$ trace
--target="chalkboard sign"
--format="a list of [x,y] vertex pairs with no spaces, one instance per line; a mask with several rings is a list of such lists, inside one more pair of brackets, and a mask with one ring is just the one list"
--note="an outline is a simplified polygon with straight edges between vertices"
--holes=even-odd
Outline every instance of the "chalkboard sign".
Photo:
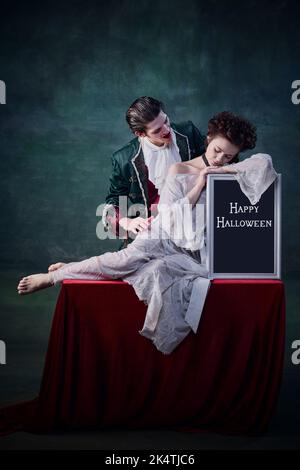
[[241,190],[239,184],[233,175],[208,175],[207,188],[207,261],[210,278],[280,278],[281,236],[281,174],[275,180],[263,194],[257,204],[253,205]]

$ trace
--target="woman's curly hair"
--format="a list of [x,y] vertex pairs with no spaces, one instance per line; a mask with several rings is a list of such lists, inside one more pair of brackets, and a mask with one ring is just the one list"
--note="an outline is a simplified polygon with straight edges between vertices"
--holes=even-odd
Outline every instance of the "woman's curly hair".
[[[233,144],[240,148],[240,151],[254,148],[257,140],[256,127],[253,125],[246,119],[227,111],[222,112],[217,114],[210,119],[208,123],[208,136],[212,138],[218,135],[220,135],[228,139]],[[238,157],[237,155],[231,163],[238,162]]]

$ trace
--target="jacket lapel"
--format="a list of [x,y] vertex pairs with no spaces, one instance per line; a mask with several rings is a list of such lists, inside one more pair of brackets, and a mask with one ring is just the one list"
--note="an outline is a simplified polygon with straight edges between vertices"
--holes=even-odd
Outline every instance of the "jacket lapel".
[[178,146],[179,151],[182,161],[186,161],[191,159],[190,147],[189,146],[188,137],[180,133],[174,129],[173,129],[175,133],[177,146]]
[[148,192],[148,172],[147,167],[146,167],[142,150],[140,143],[139,146],[137,150],[137,152],[134,156],[131,161],[135,171],[137,179],[138,184],[142,194],[143,199],[147,214],[146,216],[148,217],[148,203],[149,199]]

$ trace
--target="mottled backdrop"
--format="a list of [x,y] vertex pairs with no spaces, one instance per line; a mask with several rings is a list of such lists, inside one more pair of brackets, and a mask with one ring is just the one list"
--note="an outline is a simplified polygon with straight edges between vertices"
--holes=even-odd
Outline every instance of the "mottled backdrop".
[[300,270],[298,237],[299,227],[299,203],[298,162],[300,154],[299,106],[291,102],[293,80],[300,79],[299,47],[300,30],[297,15],[290,2],[239,1],[159,0],[113,0],[109,2],[83,1],[39,2],[1,2],[0,61],[0,79],[6,82],[8,104],[0,106],[1,198],[1,259],[3,267],[22,267],[26,270],[41,269],[56,260],[77,260],[118,247],[118,242],[99,241],[96,236],[96,208],[105,199],[110,171],[111,153],[132,138],[123,116],[128,106],[139,95],[152,95],[164,101],[173,121],[192,119],[204,132],[208,118],[214,113],[225,109],[240,113],[254,121],[258,128],[259,137],[256,151],[272,154],[276,169],[283,174],[283,275],[292,274]]
[[256,124],[259,136],[256,151],[271,153],[276,170],[282,174],[283,268],[287,302],[287,326],[285,368],[279,404],[268,435],[255,439],[210,436],[201,438],[180,433],[128,432],[74,437],[40,438],[19,433],[1,440],[0,448],[64,448],[150,448],[279,448],[300,446],[300,410],[299,401],[300,367],[292,364],[292,342],[300,338],[300,295],[299,211],[300,106],[292,103],[292,82],[300,79],[300,25],[296,2],[253,0],[241,1],[223,0],[141,0],[22,2],[3,0],[0,5],[0,79],[6,83],[6,104],[0,106],[1,223],[0,228],[1,261],[0,268],[0,339],[6,344],[6,365],[0,365],[0,405],[34,397],[38,394],[51,323],[59,289],[49,289],[27,297],[18,296],[16,289],[18,279],[24,275],[44,269],[52,262],[82,259],[118,247],[118,241],[101,241],[96,236],[97,206],[103,202],[108,189],[111,153],[132,138],[125,121],[125,110],[137,96],[152,95],[164,101],[169,114],[174,121],[192,119],[204,132],[208,119],[216,112],[228,110],[245,115]]

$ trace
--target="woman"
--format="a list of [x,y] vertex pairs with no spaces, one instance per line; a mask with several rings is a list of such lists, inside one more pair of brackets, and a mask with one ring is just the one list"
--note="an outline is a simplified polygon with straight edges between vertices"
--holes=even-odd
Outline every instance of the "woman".
[[96,280],[121,278],[133,286],[138,297],[148,305],[146,317],[141,334],[149,338],[162,353],[170,353],[187,335],[192,329],[196,333],[209,285],[206,263],[206,249],[204,211],[206,196],[205,188],[207,175],[213,173],[234,173],[242,190],[254,205],[277,176],[270,156],[261,154],[256,155],[238,164],[239,152],[254,148],[256,140],[255,128],[248,121],[229,112],[216,114],[208,123],[207,146],[205,154],[188,162],[177,163],[171,166],[162,191],[158,208],[158,214],[147,229],[139,233],[131,245],[119,252],[110,252],[76,263],[50,265],[48,273],[32,275],[22,279],[18,286],[18,292],[22,295],[57,284],[65,279],[92,279]]

